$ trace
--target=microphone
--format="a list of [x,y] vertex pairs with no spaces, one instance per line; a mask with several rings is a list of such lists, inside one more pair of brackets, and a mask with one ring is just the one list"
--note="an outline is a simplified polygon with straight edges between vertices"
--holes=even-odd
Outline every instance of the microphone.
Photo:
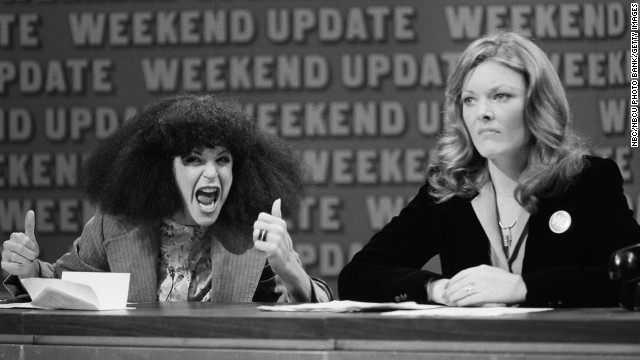
[[626,247],[614,252],[611,256],[609,267],[609,275],[612,280],[619,280],[621,283],[620,304],[622,308],[635,311],[640,311],[640,244]]

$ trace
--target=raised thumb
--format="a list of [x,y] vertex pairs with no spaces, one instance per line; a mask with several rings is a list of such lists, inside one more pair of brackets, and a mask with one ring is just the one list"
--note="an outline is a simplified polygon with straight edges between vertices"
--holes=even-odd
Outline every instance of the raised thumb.
[[33,244],[33,248],[30,249],[33,250],[37,252],[38,248],[37,244],[34,229],[35,231],[35,214],[33,210],[29,210],[26,214],[25,219],[25,233],[31,240]]
[[281,209],[281,199],[279,198],[275,200],[272,206],[271,215],[276,216],[274,217],[282,218]]

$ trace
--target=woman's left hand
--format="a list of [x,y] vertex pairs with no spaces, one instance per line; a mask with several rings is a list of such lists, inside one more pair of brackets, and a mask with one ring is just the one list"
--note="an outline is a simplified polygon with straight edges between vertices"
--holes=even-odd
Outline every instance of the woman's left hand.
[[497,267],[485,265],[481,265],[460,271],[448,283],[444,293],[444,298],[447,305],[452,306],[481,306],[493,304],[511,304],[523,302],[526,297],[527,289],[521,276],[506,271]]
[[310,298],[311,290],[311,285],[308,276],[302,267],[298,259],[297,253],[293,250],[292,240],[287,230],[287,223],[282,219],[281,212],[281,200],[278,199],[273,202],[271,214],[264,213],[260,213],[255,223],[253,233],[254,245],[257,249],[266,253],[268,261],[275,274],[280,276],[284,282],[287,289],[296,299],[300,299],[301,296],[306,299]]

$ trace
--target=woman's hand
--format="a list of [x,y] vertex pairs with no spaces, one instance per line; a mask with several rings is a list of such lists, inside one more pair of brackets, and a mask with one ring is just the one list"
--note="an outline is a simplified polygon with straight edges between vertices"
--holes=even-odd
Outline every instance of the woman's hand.
[[35,217],[34,213],[31,209],[25,216],[25,233],[12,233],[9,240],[5,241],[3,244],[1,267],[6,271],[21,278],[37,277],[39,273],[39,264],[37,260],[39,253],[39,248],[34,234],[35,222]]
[[260,213],[257,220],[254,224],[253,237],[254,241],[254,245],[257,249],[266,253],[270,265],[275,274],[280,276],[284,282],[287,289],[296,301],[309,301],[311,296],[311,284],[308,276],[302,267],[293,248],[292,240],[287,230],[287,226],[281,215],[281,199],[276,199],[273,204],[271,214],[264,213]]
[[450,306],[476,306],[513,304],[523,302],[526,297],[527,289],[521,276],[513,274],[497,267],[485,265],[481,265],[461,271],[449,280],[443,296],[446,304]]
[[448,285],[449,279],[437,279],[439,280],[430,281],[427,285],[427,292],[429,301],[442,304],[446,304],[444,297],[445,291]]

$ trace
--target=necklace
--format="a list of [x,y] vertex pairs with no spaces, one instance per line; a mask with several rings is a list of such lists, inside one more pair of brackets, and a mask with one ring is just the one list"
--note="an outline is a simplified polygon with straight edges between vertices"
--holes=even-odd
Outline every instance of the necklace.
[[518,254],[525,237],[525,235],[528,231],[528,220],[525,226],[525,228],[517,242],[512,254],[510,256],[510,250],[513,238],[512,229],[516,224],[520,216],[516,217],[516,218],[511,225],[505,225],[501,222],[497,198],[498,193],[496,192],[495,187],[491,180],[491,184],[494,194],[494,199],[496,216],[497,220],[500,230],[502,241],[502,247],[507,263],[509,271],[513,273],[512,266],[515,260],[518,256]]
[[[512,229],[518,221],[519,216],[509,225],[504,225],[500,218],[500,214],[497,199],[497,195],[500,195],[496,190],[493,182],[491,180],[491,185],[494,193],[494,197],[496,213],[498,224],[501,230],[503,248],[507,248],[507,252],[511,245],[513,237],[512,234]],[[506,234],[504,230],[507,230]],[[508,254],[506,252],[507,256],[508,258]]]
[[[499,219],[498,222],[499,225],[502,230],[507,230],[508,234],[503,233],[502,238],[503,236],[503,246],[509,248],[511,245],[513,237],[512,236],[512,232],[511,230],[515,225],[518,220],[518,218],[516,218],[511,225],[504,225]],[[496,207],[496,211],[499,215],[499,211],[497,209],[497,205]]]

